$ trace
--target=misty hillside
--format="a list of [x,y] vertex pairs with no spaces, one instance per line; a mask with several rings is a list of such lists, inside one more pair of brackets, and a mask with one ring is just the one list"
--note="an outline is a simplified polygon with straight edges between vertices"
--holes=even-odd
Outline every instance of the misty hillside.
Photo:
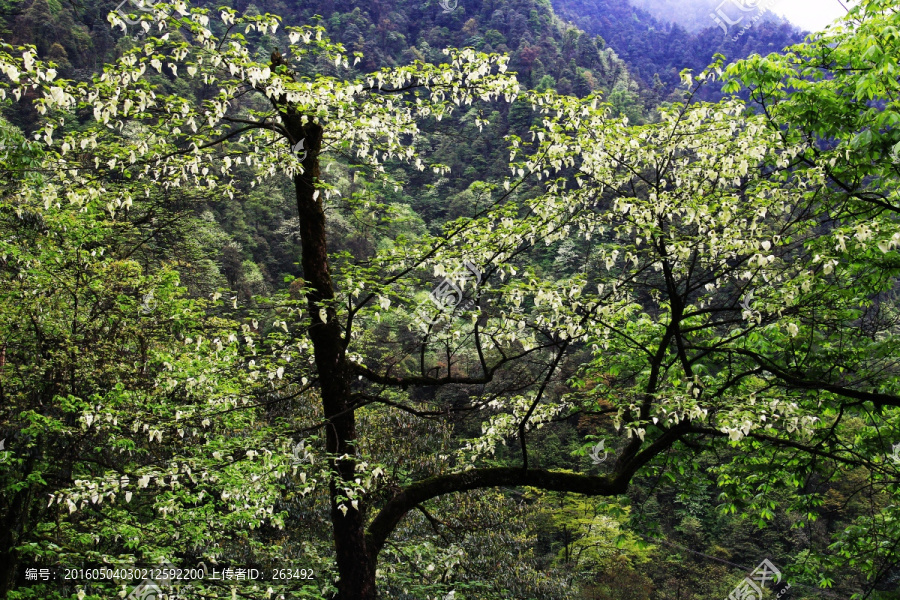
[[[645,11],[660,21],[676,23],[692,32],[698,32],[715,25],[714,15],[717,8],[726,11],[733,20],[742,15],[735,10],[731,0],[681,0],[629,0],[632,5]],[[781,17],[767,10],[761,20],[767,20],[779,24],[786,21]],[[756,11],[747,11],[751,18],[755,17]]]
[[[798,29],[785,21],[760,18],[755,22],[750,18],[723,31],[712,19],[705,21],[701,18],[695,21],[696,30],[692,31],[678,23],[667,22],[631,5],[628,0],[553,0],[554,11],[560,16],[590,34],[601,36],[624,60],[638,80],[648,85],[671,91],[678,84],[678,74],[684,67],[699,72],[711,61],[714,54],[721,53],[730,61],[745,57],[755,53],[764,54],[781,51],[784,47],[802,40],[803,36]],[[704,97],[710,99],[717,97],[714,88],[705,92]],[[702,0],[697,0],[693,7],[698,10]],[[751,25],[745,29],[738,25]]]

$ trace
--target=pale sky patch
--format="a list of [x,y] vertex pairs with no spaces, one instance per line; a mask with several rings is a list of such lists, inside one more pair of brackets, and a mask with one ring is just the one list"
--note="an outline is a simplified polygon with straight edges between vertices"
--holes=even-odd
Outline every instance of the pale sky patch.
[[774,0],[770,5],[770,11],[783,16],[791,22],[805,30],[814,31],[820,30],[839,17],[846,14],[845,7],[849,8],[855,4],[855,0]]

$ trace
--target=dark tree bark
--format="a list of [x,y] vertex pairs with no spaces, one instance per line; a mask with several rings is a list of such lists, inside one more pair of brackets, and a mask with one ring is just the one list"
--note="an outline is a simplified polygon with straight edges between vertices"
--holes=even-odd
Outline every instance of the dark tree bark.
[[[346,503],[342,507],[337,498],[342,495],[342,481],[352,482],[355,477],[357,432],[354,411],[350,409],[353,371],[346,355],[346,347],[333,304],[335,296],[328,258],[325,215],[322,196],[316,196],[323,128],[310,122],[302,126],[297,118],[285,118],[294,143],[302,139],[307,154],[303,161],[304,172],[294,176],[301,241],[301,260],[311,321],[309,335],[313,345],[324,413],[328,423],[326,430],[326,451],[334,456],[349,456],[349,458],[335,460],[332,465],[338,475],[330,482],[331,514],[337,564],[340,576],[338,583],[340,600],[374,600],[377,596],[374,561],[370,560],[365,537],[365,508],[360,500],[358,509]],[[327,313],[325,322],[319,315],[322,308]]]
[[413,483],[400,491],[383,507],[370,526],[368,534],[368,549],[374,554],[373,561],[391,533],[407,513],[421,503],[441,495],[491,487],[514,487],[527,486],[553,491],[562,491],[594,496],[610,496],[624,493],[627,484],[622,477],[608,476],[603,477],[514,467],[497,467],[477,469],[434,477]]
[[[16,587],[16,575],[19,564],[19,553],[14,549],[20,541],[29,519],[34,498],[34,488],[32,484],[16,493],[10,503],[6,517],[0,521],[0,598],[6,598],[8,593]],[[35,457],[31,455],[23,468],[23,479],[33,472]]]

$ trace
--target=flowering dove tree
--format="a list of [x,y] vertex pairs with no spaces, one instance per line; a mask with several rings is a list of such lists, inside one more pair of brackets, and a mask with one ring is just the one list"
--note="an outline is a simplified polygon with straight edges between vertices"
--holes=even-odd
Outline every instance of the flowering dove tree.
[[[391,207],[368,199],[347,198],[321,167],[328,156],[362,158],[378,182],[403,185],[392,163],[428,168],[415,148],[423,120],[449,118],[457,106],[523,95],[503,57],[449,50],[447,65],[416,64],[357,77],[348,72],[351,57],[314,27],[288,28],[290,52],[254,59],[243,34],[278,32],[277,17],[211,13],[175,2],[157,4],[141,23],[150,35],[89,85],[62,81],[28,49],[0,53],[4,97],[31,97],[44,119],[35,137],[44,143],[53,178],[20,195],[33,208],[102,206],[112,219],[150,195],[186,188],[230,198],[235,194],[234,169],[251,169],[255,185],[270,177],[289,177],[296,192],[302,276],[263,318],[274,325],[261,341],[259,320],[233,327],[219,320],[181,337],[190,351],[160,348],[151,391],[161,406],[152,419],[126,401],[134,391],[118,386],[118,403],[81,403],[79,426],[131,445],[139,435],[148,460],[92,471],[49,499],[75,514],[121,496],[114,518],[129,525],[130,541],[143,526],[157,539],[175,530],[181,537],[160,546],[171,560],[177,547],[219,557],[214,521],[224,514],[229,532],[243,524],[276,529],[302,526],[278,506],[292,491],[327,503],[337,575],[336,595],[343,600],[377,598],[380,554],[407,515],[446,495],[499,486],[523,486],[595,496],[620,496],[639,473],[662,475],[691,470],[691,452],[735,447],[741,451],[717,471],[728,510],[746,507],[763,521],[773,514],[766,492],[781,479],[801,489],[809,476],[833,466],[863,468],[877,489],[894,493],[896,466],[878,458],[879,433],[856,428],[872,400],[886,407],[881,423],[897,431],[892,294],[897,268],[886,263],[899,240],[895,220],[870,213],[837,213],[846,197],[836,194],[808,136],[787,136],[738,99],[711,105],[688,101],[661,110],[659,121],[636,128],[598,102],[541,93],[523,94],[543,117],[530,142],[511,136],[511,179],[480,186],[486,209],[447,225],[441,235],[396,239],[369,256],[334,256],[328,251],[326,209],[339,202],[377,218]],[[537,468],[529,451],[532,430],[581,414],[600,416],[618,434],[602,467],[566,472]],[[417,423],[438,421],[447,433],[455,418],[484,414],[481,434],[454,446],[442,432],[414,468],[366,427],[400,414],[408,436]],[[591,249],[585,267],[550,276],[537,271],[531,258],[543,246],[574,239]],[[150,70],[188,79],[202,100],[165,93],[143,77]],[[442,278],[436,306],[416,315],[432,277]],[[65,124],[89,108],[95,123],[76,132]],[[861,376],[848,385],[830,378],[847,364]],[[697,77],[697,86],[723,73],[718,63]],[[508,443],[516,458],[494,465],[493,458]],[[455,396],[429,398],[425,390],[455,389]],[[242,447],[224,433],[245,426]],[[871,549],[852,534],[849,552]],[[797,506],[813,505],[816,496],[797,494]],[[271,412],[293,400],[300,402],[291,412]],[[891,560],[893,551],[875,549],[879,561]],[[396,447],[415,446],[397,432]],[[140,494],[143,514],[128,505]],[[867,182],[859,180],[853,193],[864,195]],[[93,550],[93,560],[113,557]]]

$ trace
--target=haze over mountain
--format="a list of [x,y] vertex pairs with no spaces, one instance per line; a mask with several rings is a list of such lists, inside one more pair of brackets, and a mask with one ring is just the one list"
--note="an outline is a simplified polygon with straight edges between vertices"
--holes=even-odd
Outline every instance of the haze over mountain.
[[[845,7],[849,7],[857,2],[842,0],[745,0],[745,6],[760,6],[768,9],[769,14],[763,18],[777,21],[786,20],[806,31],[815,31],[821,29],[846,12]],[[734,10],[740,0],[631,0],[631,4],[648,12],[659,20],[677,23],[691,31],[699,31],[714,24],[713,15],[718,8]]]
[[[721,5],[725,5],[725,10],[731,9],[730,2],[738,0],[630,0],[631,5],[644,10],[660,21],[676,23],[693,32],[698,32],[707,28],[717,26],[713,17],[716,9]],[[768,20],[781,21],[774,13],[769,12],[763,18]],[[768,3],[764,0],[748,0],[747,5],[755,3],[763,6]],[[771,1],[767,4],[776,3]],[[756,14],[755,9],[752,15]]]
[[[766,54],[780,51],[787,46],[802,40],[803,35],[795,26],[771,13],[749,13],[739,20],[735,11],[725,12],[732,25],[717,24],[708,14],[701,15],[702,0],[679,9],[690,26],[661,17],[657,17],[625,0],[553,0],[553,8],[556,14],[591,35],[599,35],[625,62],[637,80],[654,89],[663,97],[675,89],[679,80],[678,72],[687,67],[698,73],[709,64],[716,53],[721,53],[730,61],[755,53]],[[707,99],[713,99],[714,89],[710,88],[704,92]],[[674,12],[676,0],[659,0],[670,3]]]

